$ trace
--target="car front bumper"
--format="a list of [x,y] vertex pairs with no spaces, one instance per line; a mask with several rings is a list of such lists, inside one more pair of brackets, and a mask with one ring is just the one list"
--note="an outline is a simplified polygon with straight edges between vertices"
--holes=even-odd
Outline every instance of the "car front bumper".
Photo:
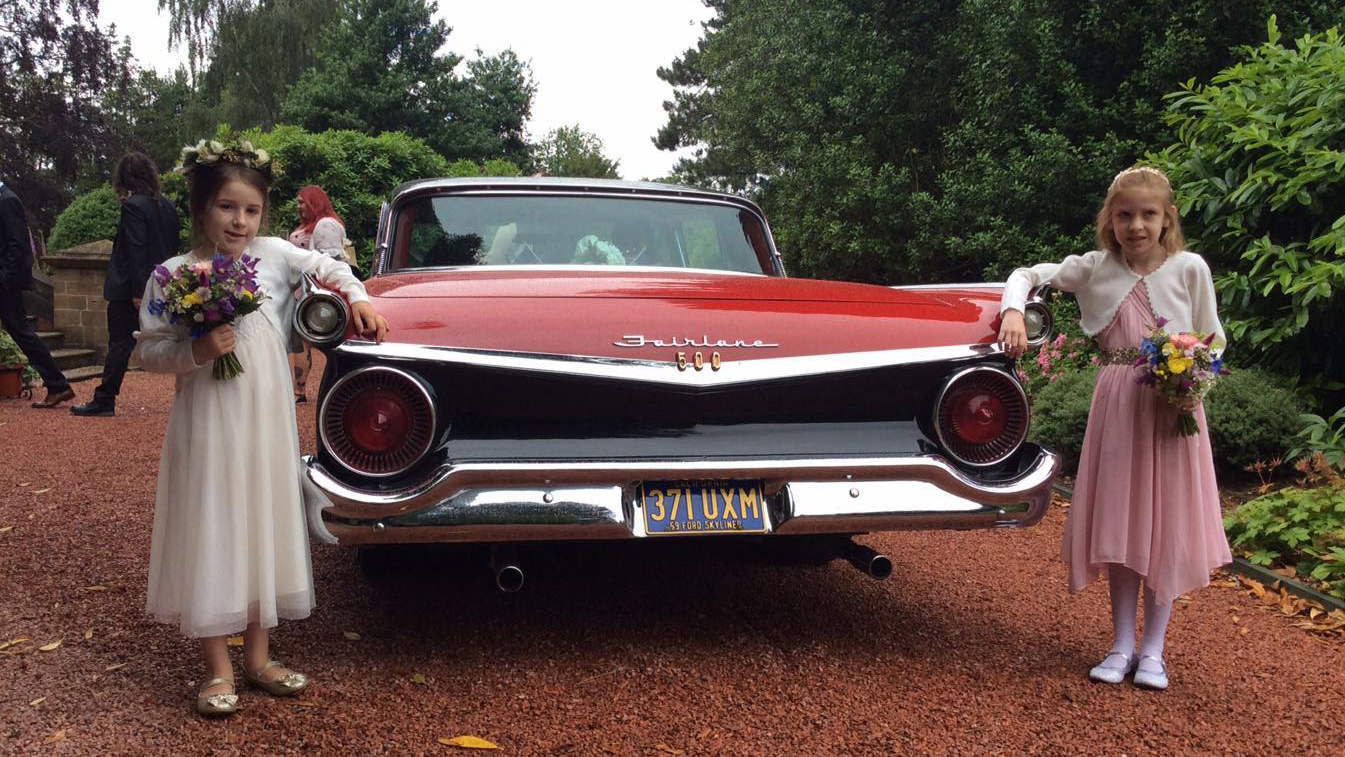
[[375,491],[353,488],[336,479],[313,456],[303,458],[303,487],[310,531],[324,542],[348,544],[605,540],[648,537],[636,489],[643,480],[761,480],[767,499],[768,534],[850,534],[876,531],[949,528],[958,529],[1029,526],[1041,519],[1049,506],[1052,484],[1061,462],[1055,453],[1027,443],[1018,453],[1017,475],[990,483],[969,476],[938,454],[883,458],[698,460],[468,463],[442,466],[420,484],[395,491]]

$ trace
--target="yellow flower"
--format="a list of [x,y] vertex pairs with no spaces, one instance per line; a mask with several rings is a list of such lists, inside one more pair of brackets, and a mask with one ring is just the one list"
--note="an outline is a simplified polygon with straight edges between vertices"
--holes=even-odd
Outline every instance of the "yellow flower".
[[183,297],[182,301],[184,305],[193,306],[198,306],[204,303],[203,301],[195,291],[194,291]]
[[241,297],[249,300],[253,299],[253,293],[247,290],[243,290],[240,294]]
[[1172,355],[1178,351],[1176,347],[1169,341],[1162,346],[1161,350],[1163,355],[1168,356]]
[[1181,374],[1191,367],[1193,361],[1189,359],[1174,355],[1168,359],[1167,364],[1169,369],[1175,374]]

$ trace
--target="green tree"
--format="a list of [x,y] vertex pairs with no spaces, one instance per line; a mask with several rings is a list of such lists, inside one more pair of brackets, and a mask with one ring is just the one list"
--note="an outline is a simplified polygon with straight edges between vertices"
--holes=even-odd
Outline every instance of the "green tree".
[[127,61],[113,46],[114,33],[97,27],[97,0],[26,0],[22,2],[0,2],[0,112],[0,179],[11,185],[22,198],[36,227],[45,235],[60,208],[64,207],[86,175],[104,170],[119,151],[118,134],[100,106],[101,94],[125,86],[129,73]]
[[512,51],[468,62],[468,78],[458,78],[453,71],[463,57],[444,50],[451,30],[445,22],[431,20],[437,4],[426,0],[348,0],[344,13],[325,28],[315,65],[290,90],[281,110],[281,120],[313,131],[348,129],[374,134],[384,131],[402,131],[421,138],[449,159],[464,158],[479,162],[492,157],[505,157],[521,163],[527,162],[527,147],[523,139],[523,124],[530,113],[535,86],[528,67]]
[[1242,49],[1241,60],[1201,84],[1193,78],[1172,94],[1168,121],[1176,128],[1176,140],[1152,159],[1170,172],[1191,231],[1214,268],[1232,348],[1240,358],[1292,373],[1317,386],[1345,383],[1345,361],[1339,350],[1324,346],[1340,343],[1339,328],[1345,321],[1345,43],[1337,29],[1301,37],[1291,46],[1282,45],[1274,16],[1270,19],[1266,43]]
[[552,176],[600,178],[619,179],[618,169],[619,163],[606,157],[601,139],[595,135],[585,131],[577,125],[558,127],[547,134],[536,147],[536,160],[539,169]]
[[791,269],[804,274],[888,283],[1000,277],[1017,265],[1087,249],[1095,209],[1112,174],[1167,139],[1161,99],[1179,80],[1212,74],[1233,61],[1234,47],[1257,39],[1261,19],[1276,9],[1296,30],[1340,15],[1338,4],[1307,0],[1199,0],[1179,5],[1151,0],[1128,4],[1067,0],[962,0],[954,4],[901,0],[706,0],[716,12],[699,43],[658,73],[676,89],[655,144],[667,149],[693,145],[699,151],[675,169],[680,180],[754,194],[774,219],[774,231]]

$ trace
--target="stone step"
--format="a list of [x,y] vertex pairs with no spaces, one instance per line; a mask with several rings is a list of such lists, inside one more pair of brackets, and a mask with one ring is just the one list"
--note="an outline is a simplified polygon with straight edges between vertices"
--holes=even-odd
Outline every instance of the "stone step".
[[64,342],[64,333],[59,331],[37,331],[36,334],[43,342],[49,351],[61,348]]
[[68,382],[74,383],[87,380],[101,378],[104,367],[100,364],[95,365],[91,365],[65,370],[63,370],[63,374]]
[[62,371],[91,365],[96,361],[97,351],[92,349],[84,348],[61,348],[49,351],[58,366]]

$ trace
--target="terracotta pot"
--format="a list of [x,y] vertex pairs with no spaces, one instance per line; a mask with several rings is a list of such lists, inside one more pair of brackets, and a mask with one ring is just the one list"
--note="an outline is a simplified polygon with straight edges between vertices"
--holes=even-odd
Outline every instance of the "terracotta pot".
[[22,379],[22,368],[10,368],[0,367],[0,399],[6,399],[19,397],[23,388]]

